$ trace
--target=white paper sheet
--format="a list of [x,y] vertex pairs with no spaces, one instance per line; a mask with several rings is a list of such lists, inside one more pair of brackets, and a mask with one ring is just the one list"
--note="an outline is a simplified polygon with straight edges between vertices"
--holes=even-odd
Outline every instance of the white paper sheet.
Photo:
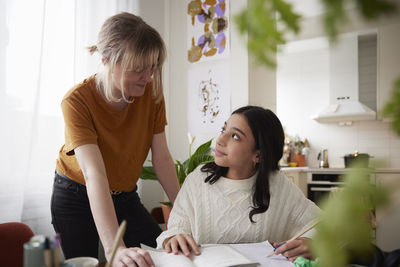
[[[147,249],[155,262],[156,266],[168,267],[186,266],[184,267],[193,266],[192,261],[199,266],[205,266],[209,267],[214,266],[228,266],[233,264],[248,263],[253,263],[257,262],[261,267],[294,267],[294,264],[285,257],[281,255],[274,255],[270,257],[267,257],[274,249],[268,241],[257,243],[231,244],[206,244],[201,246],[202,254],[203,257],[196,258],[196,256],[191,255],[191,260],[183,255],[182,254],[176,255],[165,253],[165,250],[155,250],[142,244],[142,248]],[[226,246],[229,246],[239,252],[242,255],[238,255]],[[222,254],[227,255],[221,260],[220,254]],[[217,247],[220,246],[220,249],[213,249],[210,247]],[[207,248],[211,248],[208,251]]]

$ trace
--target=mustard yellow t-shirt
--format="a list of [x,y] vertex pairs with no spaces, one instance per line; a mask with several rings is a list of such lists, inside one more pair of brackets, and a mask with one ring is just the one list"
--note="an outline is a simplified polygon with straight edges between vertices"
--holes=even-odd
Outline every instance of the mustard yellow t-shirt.
[[111,190],[128,192],[133,190],[137,182],[144,162],[151,146],[153,135],[165,131],[166,119],[164,98],[156,104],[152,96],[152,83],[147,84],[144,95],[140,97],[136,97],[135,101],[122,110],[113,109],[100,94],[97,90],[94,75],[72,88],[64,97],[61,104],[65,125],[65,143],[60,150],[56,165],[56,171],[85,186],[85,180],[74,153],[76,147],[86,144],[98,144],[105,164],[107,176]]

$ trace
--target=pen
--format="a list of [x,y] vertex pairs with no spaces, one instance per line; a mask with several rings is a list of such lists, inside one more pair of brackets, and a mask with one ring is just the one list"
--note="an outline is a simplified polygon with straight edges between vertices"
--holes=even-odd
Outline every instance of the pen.
[[287,243],[292,241],[296,239],[313,228],[319,221],[316,221],[314,222],[309,226],[303,230],[301,231],[293,237],[287,241],[285,242],[284,242],[277,247],[275,248],[274,249],[267,257],[269,257],[273,255],[274,255],[275,251],[280,247]]
[[284,242],[277,247],[273,249],[273,251],[266,257],[269,257],[273,255],[278,248],[279,248],[288,242],[289,241],[286,241]]
[[51,267],[52,265],[51,253],[50,246],[50,242],[48,237],[45,238],[44,247],[44,258],[45,266],[47,267]]

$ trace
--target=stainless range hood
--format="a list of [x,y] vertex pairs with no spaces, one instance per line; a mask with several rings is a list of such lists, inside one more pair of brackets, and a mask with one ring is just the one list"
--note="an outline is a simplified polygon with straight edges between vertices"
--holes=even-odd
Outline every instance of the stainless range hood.
[[[312,118],[320,123],[327,123],[336,122],[342,124],[350,124],[354,121],[367,120],[376,120],[376,112],[371,108],[360,102],[360,84],[365,87],[370,87],[365,94],[372,97],[371,102],[376,102],[376,37],[375,37],[375,55],[359,56],[359,36],[356,34],[348,34],[340,37],[339,41],[330,48],[329,93],[330,97],[329,105]],[[366,69],[364,65],[371,65],[367,69],[365,75],[360,74],[361,67],[363,71]],[[360,68],[359,59],[364,62]],[[369,43],[369,51],[374,49]],[[361,90],[362,94],[366,90]],[[362,83],[359,82],[362,78]]]

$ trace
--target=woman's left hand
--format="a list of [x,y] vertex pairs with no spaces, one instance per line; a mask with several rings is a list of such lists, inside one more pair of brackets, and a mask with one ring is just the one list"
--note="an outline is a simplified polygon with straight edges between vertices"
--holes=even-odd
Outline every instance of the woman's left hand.
[[[308,246],[309,238],[303,238],[301,237],[289,242],[288,242],[277,249],[276,249],[275,253],[276,255],[281,254],[286,257],[292,262],[293,262],[297,259],[296,258],[301,256],[305,258],[311,259],[312,256]],[[284,242],[279,242],[281,243],[274,243],[272,246],[277,247]]]

